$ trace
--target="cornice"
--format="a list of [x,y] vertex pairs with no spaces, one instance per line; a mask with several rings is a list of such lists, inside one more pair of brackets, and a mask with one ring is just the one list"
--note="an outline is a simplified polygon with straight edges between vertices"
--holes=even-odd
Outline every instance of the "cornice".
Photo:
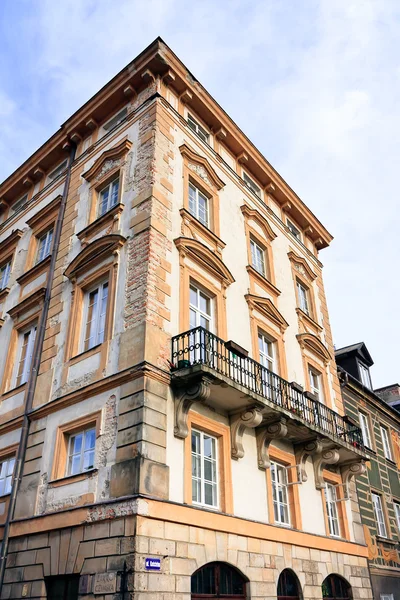
[[11,318],[14,319],[19,315],[30,310],[31,308],[36,307],[42,303],[46,292],[46,288],[42,287],[24,299],[18,304],[11,308],[7,311]]
[[59,195],[58,196],[28,219],[26,222],[28,226],[32,229],[36,229],[40,225],[43,220],[49,216],[52,212],[56,213],[61,205],[62,197],[63,196]]
[[51,253],[43,260],[36,264],[30,269],[17,278],[16,282],[20,285],[25,285],[28,281],[32,280],[40,274],[48,269],[51,261]]
[[251,309],[257,309],[268,318],[274,322],[280,329],[282,333],[284,332],[289,325],[287,322],[273,303],[269,298],[262,297],[251,294],[246,294],[245,297],[246,301]]
[[314,335],[309,333],[303,333],[301,334],[297,334],[296,337],[301,347],[305,347],[315,355],[321,358],[326,365],[332,358],[328,350],[321,340]]
[[221,259],[206,246],[197,240],[190,238],[180,237],[173,240],[179,252],[182,254],[188,253],[190,255],[194,256],[197,261],[205,268],[218,276],[227,285],[232,284],[235,280],[229,270]]
[[267,239],[274,240],[277,236],[271,227],[269,223],[265,217],[258,211],[250,208],[246,203],[240,207],[242,213],[247,221],[251,219],[257,223],[264,233],[264,234]]
[[71,262],[64,272],[65,276],[70,279],[74,278],[80,271],[90,266],[90,262],[95,258],[97,259],[101,256],[108,254],[110,254],[119,248],[122,247],[126,240],[126,238],[118,234],[109,234],[95,240],[87,245]]
[[[305,259],[295,254],[292,250],[288,252],[288,257],[292,264],[297,265],[297,270],[311,281],[313,281],[318,277],[312,270]],[[303,269],[305,273],[301,273],[301,269]]]
[[22,237],[23,233],[20,229],[16,229],[1,242],[0,243],[0,260],[2,260],[9,254],[13,252],[20,238]]
[[113,147],[109,149],[104,151],[100,156],[94,163],[92,167],[82,174],[82,178],[87,179],[85,180],[89,181],[93,180],[100,172],[102,168],[106,161],[111,160],[116,160],[122,157],[129,151],[132,146],[132,142],[126,136],[120,143]]
[[222,189],[226,185],[220,178],[215,171],[206,158],[203,157],[196,153],[195,151],[185,144],[184,144],[179,147],[182,156],[187,160],[202,166],[206,171],[214,187],[218,190]]

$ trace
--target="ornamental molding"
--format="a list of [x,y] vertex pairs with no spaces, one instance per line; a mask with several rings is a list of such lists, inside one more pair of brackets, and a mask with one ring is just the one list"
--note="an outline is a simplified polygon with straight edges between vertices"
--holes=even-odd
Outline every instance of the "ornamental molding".
[[102,178],[103,176],[114,168],[122,165],[122,161],[126,154],[132,146],[132,142],[126,137],[117,145],[103,152],[99,158],[94,163],[92,167],[82,174],[83,178],[90,182],[95,182]]
[[317,277],[317,275],[310,267],[307,262],[304,258],[299,256],[292,251],[289,251],[288,254],[289,260],[290,260],[295,271],[296,271],[310,282],[314,281]]
[[92,267],[95,262],[99,261],[106,255],[111,255],[125,244],[126,238],[118,234],[109,234],[97,239],[86,245],[83,249],[71,262],[64,272],[64,275],[69,279],[73,279],[76,275],[84,269]]
[[235,281],[231,273],[222,260],[222,259],[213,252],[206,246],[198,240],[191,238],[181,237],[174,240],[174,242],[179,251],[182,256],[188,255],[192,258],[208,271],[219,279],[227,286],[231,284]]
[[246,294],[245,298],[251,311],[257,310],[266,317],[279,327],[280,331],[283,333],[289,325],[282,315],[271,300],[270,298],[262,297],[251,294]]
[[308,349],[311,353],[315,355],[323,361],[326,366],[332,358],[327,348],[315,334],[307,332],[295,335],[302,349]]
[[262,412],[260,408],[255,407],[247,409],[241,413],[231,416],[230,422],[231,440],[231,455],[233,459],[239,459],[244,456],[243,439],[243,435],[246,428],[255,428],[259,426],[263,418]]
[[288,432],[287,421],[284,417],[278,421],[272,422],[258,429],[256,433],[257,443],[257,460],[259,469],[265,470],[270,468],[269,446],[274,439],[281,439],[286,437]]
[[181,154],[186,161],[187,167],[204,181],[208,187],[218,190],[222,189],[226,185],[220,178],[207,159],[199,155],[187,145],[184,144],[179,147]]
[[270,241],[274,240],[277,236],[271,227],[267,219],[256,210],[250,208],[247,204],[243,204],[240,208],[243,215],[247,223],[250,220],[254,221],[259,226],[263,233],[266,239],[270,240]]
[[198,381],[188,384],[188,386],[175,392],[175,417],[174,434],[176,438],[185,439],[188,435],[189,431],[188,422],[188,415],[192,405],[196,402],[199,403],[203,403],[207,401],[210,395],[211,389],[212,378],[204,376]]
[[350,498],[350,493],[349,488],[351,479],[360,475],[366,473],[367,469],[365,461],[361,460],[350,463],[341,467],[341,471],[343,487],[343,495],[346,500]]

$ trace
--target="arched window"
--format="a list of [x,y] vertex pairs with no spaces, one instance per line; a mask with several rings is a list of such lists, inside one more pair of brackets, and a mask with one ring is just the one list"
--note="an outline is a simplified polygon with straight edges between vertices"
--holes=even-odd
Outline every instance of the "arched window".
[[301,589],[300,584],[297,577],[294,572],[289,569],[286,569],[281,572],[278,582],[277,591],[278,600],[300,600],[301,596]]
[[191,582],[191,588],[192,600],[207,598],[224,598],[225,600],[246,598],[246,580],[235,568],[225,563],[215,562],[208,564],[201,568],[192,575]]
[[324,599],[329,600],[352,600],[353,597],[350,584],[342,577],[334,574],[330,574],[325,579],[322,584],[322,594]]

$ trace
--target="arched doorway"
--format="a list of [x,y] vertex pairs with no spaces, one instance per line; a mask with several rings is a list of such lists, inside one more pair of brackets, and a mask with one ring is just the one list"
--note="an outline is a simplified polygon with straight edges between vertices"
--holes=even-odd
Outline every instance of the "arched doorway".
[[231,565],[220,562],[215,562],[207,564],[199,569],[192,575],[191,582],[191,596],[192,600],[211,598],[224,598],[224,600],[238,600],[246,598],[246,585],[247,581],[239,571]]
[[325,579],[322,584],[322,595],[324,600],[352,600],[353,596],[350,584],[342,577],[338,575],[334,574],[330,574]]
[[277,593],[278,600],[301,600],[301,588],[300,583],[297,577],[294,572],[289,569],[284,569],[281,573],[278,580]]

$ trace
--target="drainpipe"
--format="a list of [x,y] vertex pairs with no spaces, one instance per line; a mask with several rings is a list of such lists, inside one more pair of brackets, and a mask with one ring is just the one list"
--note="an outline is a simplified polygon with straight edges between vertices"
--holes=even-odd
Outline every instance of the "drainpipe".
[[64,188],[60,207],[55,225],[51,258],[43,308],[38,322],[36,339],[32,357],[32,363],[28,381],[27,390],[21,435],[17,453],[12,487],[0,554],[0,594],[1,594],[4,578],[9,542],[9,536],[11,523],[14,517],[17,495],[22,479],[22,473],[25,460],[30,424],[30,417],[40,364],[46,324],[57,257],[71,176],[71,170],[75,157],[76,145],[70,140],[70,151]]

